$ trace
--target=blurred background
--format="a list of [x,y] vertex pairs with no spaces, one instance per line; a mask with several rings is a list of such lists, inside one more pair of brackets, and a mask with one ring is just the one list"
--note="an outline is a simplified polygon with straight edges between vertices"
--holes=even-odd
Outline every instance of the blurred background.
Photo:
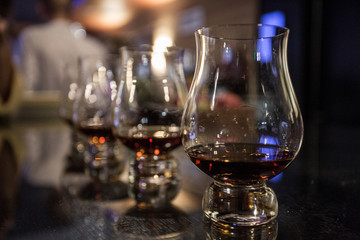
[[[357,149],[359,145],[360,125],[358,121],[360,115],[357,94],[360,90],[360,73],[358,63],[360,37],[358,12],[360,11],[360,3],[349,0],[338,1],[334,0],[291,0],[229,0],[223,1],[207,0],[72,0],[71,17],[73,21],[79,22],[88,35],[95,37],[105,45],[108,51],[117,52],[120,46],[149,43],[163,45],[177,45],[186,49],[184,61],[187,79],[191,83],[195,62],[195,48],[194,31],[203,26],[230,23],[269,23],[290,28],[288,48],[289,67],[293,83],[302,111],[305,122],[305,144],[302,151],[314,164],[311,169],[316,169],[317,161],[334,161],[334,169],[340,164],[347,164],[345,159],[357,157]],[[42,23],[44,20],[39,13],[36,0],[13,0],[13,7],[11,13],[11,45],[14,62],[20,62],[18,36],[24,28],[30,25]]]
[[[360,146],[360,111],[358,95],[360,91],[359,49],[360,39],[360,1],[347,0],[222,0],[71,0],[70,18],[74,23],[72,31],[75,36],[88,36],[101,45],[109,52],[118,53],[120,47],[126,45],[153,44],[161,46],[176,45],[185,48],[184,62],[186,78],[190,86],[195,66],[195,46],[194,31],[204,26],[219,24],[244,23],[263,23],[288,27],[290,31],[288,46],[288,61],[291,78],[301,108],[305,126],[304,140],[299,160],[294,162],[288,172],[293,178],[297,178],[296,172],[309,172],[309,178],[304,188],[310,189],[310,194],[324,186],[319,183],[322,176],[335,176],[324,183],[329,184],[337,183],[342,186],[350,186],[346,190],[359,186],[358,175],[360,167],[357,152]],[[26,129],[33,135],[56,131],[54,141],[68,142],[57,137],[67,131],[62,124],[54,126],[49,123],[43,124],[45,118],[58,118],[58,110],[60,99],[59,91],[37,91],[43,87],[38,85],[36,89],[26,89],[20,100],[20,104],[15,116],[9,120],[18,124],[15,128],[0,121],[1,133],[9,131],[23,133]],[[21,39],[25,30],[34,26],[41,26],[46,21],[36,0],[0,0],[1,13],[7,2],[12,4],[8,21],[8,34],[9,46],[14,64],[21,69],[22,55]],[[39,159],[53,158],[55,161],[33,163],[33,168],[29,169],[30,164],[25,165],[25,170],[38,178],[32,179],[36,183],[46,181],[45,177],[54,178],[51,170],[62,168],[53,163],[67,151],[55,145],[54,149],[48,147],[49,139],[45,138],[43,142],[35,138],[26,139],[30,144],[29,149],[40,154],[41,150],[48,150],[49,156],[41,155],[27,156],[28,158]],[[19,153],[24,152],[19,136],[15,135],[12,142],[16,148],[14,152]],[[38,189],[25,184],[25,196]],[[44,41],[42,47],[51,47],[55,42]],[[43,176],[37,173],[45,169],[48,174]],[[30,198],[31,204],[36,205],[38,199]],[[38,42],[44,40],[38,37],[32,40]],[[32,221],[30,216],[27,224],[31,227]],[[49,182],[54,186],[58,183]],[[11,149],[5,145],[4,149]],[[5,171],[7,167],[0,167]]]

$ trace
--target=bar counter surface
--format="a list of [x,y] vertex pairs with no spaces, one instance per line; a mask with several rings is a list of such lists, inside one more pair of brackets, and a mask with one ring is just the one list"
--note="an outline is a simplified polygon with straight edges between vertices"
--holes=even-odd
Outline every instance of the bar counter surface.
[[[274,190],[278,198],[279,206],[279,214],[276,220],[268,224],[256,227],[245,227],[230,231],[224,231],[204,220],[201,208],[202,196],[211,179],[195,167],[186,156],[181,147],[175,150],[175,155],[179,163],[180,180],[178,193],[169,205],[163,205],[157,209],[138,208],[135,201],[128,195],[128,167],[125,159],[131,156],[125,149],[124,164],[120,182],[103,187],[100,195],[93,194],[97,189],[82,171],[67,171],[68,154],[71,149],[71,129],[59,120],[53,120],[16,122],[3,126],[0,131],[1,155],[0,194],[1,198],[0,213],[1,221],[0,238],[12,240],[29,239],[195,239],[276,239],[282,240],[310,239],[360,239],[360,206],[359,202],[360,190],[360,164],[358,160],[343,153],[339,158],[330,146],[327,150],[326,159],[315,156],[305,157],[306,143],[299,155],[286,171],[268,183]],[[106,197],[107,194],[116,194],[116,197]]]

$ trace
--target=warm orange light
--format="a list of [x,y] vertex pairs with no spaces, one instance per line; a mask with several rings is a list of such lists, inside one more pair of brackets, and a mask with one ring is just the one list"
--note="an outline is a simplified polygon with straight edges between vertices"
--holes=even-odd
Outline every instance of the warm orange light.
[[99,139],[99,143],[101,143],[101,144],[105,143],[106,140],[105,137],[100,137]]
[[89,0],[82,4],[74,10],[74,18],[89,28],[100,31],[109,31],[117,29],[122,26],[129,22],[133,14],[131,9],[129,7],[127,1],[123,0]]
[[97,138],[99,137],[95,136],[92,138],[92,142],[95,144],[97,144],[99,139]]
[[161,5],[163,5],[167,4],[171,2],[174,2],[174,0],[133,0],[133,1],[137,6],[142,7],[148,8],[157,7]]
[[141,157],[142,155],[142,153],[140,152],[138,152],[136,153],[137,157]]
[[160,150],[159,149],[155,149],[154,152],[155,155],[159,155],[160,154]]

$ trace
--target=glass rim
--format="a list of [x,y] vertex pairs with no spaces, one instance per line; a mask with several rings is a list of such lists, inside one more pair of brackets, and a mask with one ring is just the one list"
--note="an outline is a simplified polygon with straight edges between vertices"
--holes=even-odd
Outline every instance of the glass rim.
[[[276,25],[266,24],[221,24],[219,25],[215,25],[203,27],[195,31],[195,34],[201,36],[206,37],[211,39],[224,40],[237,40],[248,41],[264,39],[270,39],[277,38],[283,36],[289,32],[289,28],[285,27],[281,27]],[[236,29],[245,28],[245,27],[249,27],[258,28],[263,27],[276,29],[280,30],[280,33],[274,34],[270,36],[258,37],[224,37],[214,34],[209,33],[205,33],[205,31],[209,31],[217,29],[226,29],[224,28],[232,29],[235,31]]]

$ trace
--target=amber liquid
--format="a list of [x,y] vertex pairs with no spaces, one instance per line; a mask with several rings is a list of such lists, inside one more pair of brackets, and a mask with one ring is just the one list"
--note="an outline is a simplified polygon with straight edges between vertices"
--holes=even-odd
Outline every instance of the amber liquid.
[[113,140],[114,138],[111,128],[107,128],[102,126],[88,126],[86,127],[77,127],[77,130],[82,133],[86,135],[91,138],[96,137],[101,138],[99,137],[103,137],[107,139],[108,140]]
[[264,181],[275,176],[284,170],[294,158],[296,153],[297,152],[273,145],[238,143],[227,143],[223,144],[213,144],[193,146],[186,151],[193,163],[204,172],[215,179],[236,184],[250,184]]
[[141,151],[141,150],[145,153],[159,153],[158,154],[170,151],[174,149],[181,144],[181,139],[180,135],[175,135],[177,136],[171,136],[162,138],[152,137],[140,137],[118,136],[118,138],[125,146],[136,151]]

